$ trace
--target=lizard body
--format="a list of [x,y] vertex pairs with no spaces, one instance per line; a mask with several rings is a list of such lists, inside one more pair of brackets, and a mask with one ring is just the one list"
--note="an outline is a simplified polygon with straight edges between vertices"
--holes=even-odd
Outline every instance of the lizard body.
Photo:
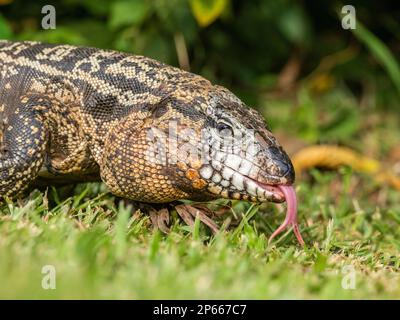
[[51,181],[75,181],[102,180],[115,195],[141,202],[162,203],[181,199],[208,200],[219,198],[242,199],[256,202],[269,201],[282,202],[285,198],[277,185],[291,185],[294,181],[294,171],[290,160],[272,134],[266,127],[260,114],[247,106],[230,91],[199,76],[145,57],[112,51],[66,45],[53,45],[34,42],[20,42],[0,41],[0,196],[14,196],[42,177]]

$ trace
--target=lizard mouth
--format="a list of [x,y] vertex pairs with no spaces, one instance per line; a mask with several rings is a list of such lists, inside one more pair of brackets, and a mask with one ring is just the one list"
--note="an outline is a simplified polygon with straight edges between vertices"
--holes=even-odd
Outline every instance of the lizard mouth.
[[[219,197],[256,202],[265,202],[269,201],[274,202],[285,202],[285,195],[279,186],[287,183],[287,179],[280,179],[276,177],[271,177],[260,171],[260,168],[247,161],[245,166],[228,166],[221,163],[220,161],[213,159],[211,165],[203,167],[199,172],[202,178],[209,182],[208,187],[208,191]],[[263,177],[262,182],[257,178]]]
[[[262,183],[249,177],[245,177],[252,180],[258,185],[258,187],[265,191],[265,193],[271,195],[271,198],[268,199],[268,201],[277,202],[284,202],[285,200],[285,195],[282,191],[279,185]],[[262,201],[261,201],[259,202],[264,202]]]
[[255,181],[258,185],[269,193],[273,194],[274,198],[280,200],[285,201],[287,205],[287,209],[286,216],[284,221],[272,234],[269,239],[269,243],[278,235],[283,232],[286,228],[291,227],[293,228],[293,231],[299,243],[304,247],[304,241],[300,232],[297,220],[297,199],[295,190],[292,185],[273,185],[265,184]]
[[[256,180],[229,168],[233,173],[229,171],[230,181],[230,186],[226,185],[223,191],[221,193],[221,186],[215,185],[214,181],[209,188],[212,193],[216,193],[225,198],[248,200],[255,202],[264,202],[268,201],[277,202],[286,202],[287,206],[286,216],[284,222],[274,231],[270,237],[269,242],[287,228],[291,226],[298,241],[303,247],[304,241],[299,230],[297,219],[297,199],[294,187],[291,185],[262,183]],[[241,190],[240,192],[234,191],[227,191],[227,187],[232,187],[237,190]]]

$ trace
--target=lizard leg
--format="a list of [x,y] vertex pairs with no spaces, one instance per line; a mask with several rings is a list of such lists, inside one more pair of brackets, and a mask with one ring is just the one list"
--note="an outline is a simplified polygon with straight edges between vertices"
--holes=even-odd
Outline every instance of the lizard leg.
[[41,110],[46,107],[43,99],[36,97],[28,97],[24,96],[20,100],[18,104],[14,107],[7,114],[1,113],[0,121],[2,122],[3,131],[1,134],[2,145],[0,157],[0,197],[5,196],[12,196],[16,195],[29,185],[36,177],[44,161],[47,143],[48,134],[43,121]]
[[201,222],[202,222],[209,227],[214,234],[218,233],[219,229],[218,225],[208,216],[212,215],[212,211],[207,208],[203,207],[195,206],[184,204],[180,205],[177,205],[175,208],[178,213],[185,222],[189,225],[193,225],[194,223],[193,217],[194,218],[198,217]]
[[194,207],[203,210],[207,215],[211,217],[215,216],[220,217],[225,215],[229,213],[231,213],[232,207],[231,202],[228,202],[228,204],[212,204],[211,210],[206,203],[196,203],[192,205]]
[[[211,210],[201,204],[196,204],[192,205],[184,204],[174,205],[176,204],[170,204],[177,212],[180,217],[187,225],[192,226],[194,225],[195,221],[194,219],[198,216],[200,221],[209,227],[215,235],[219,230],[219,228],[215,222],[210,218],[215,214]],[[134,207],[144,212],[150,216],[150,220],[154,228],[159,230],[166,234],[170,232],[169,224],[170,222],[170,213],[168,208],[166,207],[155,204],[151,204],[136,202],[138,203],[134,203]]]
[[167,235],[170,231],[168,226],[170,221],[170,213],[167,207],[162,207],[156,204],[151,204],[140,202],[133,201],[121,198],[118,198],[117,201],[122,201],[126,204],[132,205],[134,211],[139,210],[145,214],[149,215],[151,223],[155,229],[158,229]]
[[170,230],[168,226],[169,224],[169,218],[170,214],[167,208],[163,208],[159,210],[158,211],[153,208],[150,208],[149,211],[150,218],[153,225],[156,229],[158,229],[164,233],[167,234],[171,231]]

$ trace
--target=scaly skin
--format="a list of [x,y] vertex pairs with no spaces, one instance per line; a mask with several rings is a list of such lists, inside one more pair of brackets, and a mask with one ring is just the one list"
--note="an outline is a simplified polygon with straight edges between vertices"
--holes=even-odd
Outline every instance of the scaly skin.
[[[0,41],[0,196],[15,196],[30,184],[39,182],[54,183],[102,180],[114,195],[146,203],[164,203],[182,199],[206,201],[217,198],[241,199],[256,202],[271,201],[284,202],[284,196],[276,185],[291,185],[295,179],[291,161],[268,129],[259,113],[247,106],[228,90],[201,77],[144,57],[111,51],[65,45],[52,45],[33,42],[18,42]],[[205,157],[198,157],[193,151],[207,150]]]

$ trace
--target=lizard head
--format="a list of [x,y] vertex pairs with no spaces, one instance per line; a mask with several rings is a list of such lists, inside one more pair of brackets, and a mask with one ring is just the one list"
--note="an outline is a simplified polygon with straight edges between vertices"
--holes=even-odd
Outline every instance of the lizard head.
[[[169,135],[167,163],[169,177],[175,180],[174,185],[186,194],[186,199],[199,200],[208,200],[214,198],[224,198],[262,202],[266,201],[283,202],[285,197],[279,186],[292,184],[295,178],[294,169],[290,159],[265,124],[263,117],[255,110],[247,106],[230,91],[220,86],[205,85],[198,88],[193,87],[177,89],[169,98],[169,115],[163,120],[169,120]],[[175,146],[170,144],[174,140]],[[159,123],[158,128],[163,127]]]
[[263,117],[255,110],[246,105],[230,91],[220,86],[214,86],[215,91],[211,93],[210,107],[207,113],[209,121],[206,129],[209,133],[210,155],[209,161],[200,168],[200,176],[208,181],[208,191],[226,198],[249,200],[255,202],[273,201],[278,202],[284,201],[285,197],[278,186],[294,184],[295,176],[294,169],[290,159],[271,132],[266,126]]
[[107,139],[104,161],[101,171],[101,176],[113,193],[129,199],[152,202],[168,202],[181,199],[204,201],[220,198],[224,198],[262,202],[268,201],[283,202],[285,198],[280,186],[291,185],[295,178],[293,166],[289,158],[270,131],[266,128],[263,117],[255,110],[247,106],[231,92],[223,87],[211,85],[207,80],[195,78],[193,82],[187,81],[166,92],[158,91],[158,99],[140,111],[125,118],[116,125]]

